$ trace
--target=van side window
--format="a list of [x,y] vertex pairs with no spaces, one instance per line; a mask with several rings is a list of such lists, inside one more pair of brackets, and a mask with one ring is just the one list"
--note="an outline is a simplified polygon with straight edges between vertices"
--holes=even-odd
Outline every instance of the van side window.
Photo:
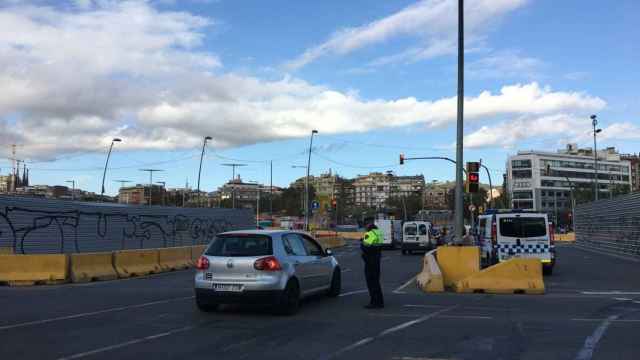
[[479,230],[478,234],[482,237],[485,237],[486,225],[486,219],[480,219],[479,224]]
[[424,224],[420,224],[419,227],[419,234],[420,236],[427,235],[427,226]]

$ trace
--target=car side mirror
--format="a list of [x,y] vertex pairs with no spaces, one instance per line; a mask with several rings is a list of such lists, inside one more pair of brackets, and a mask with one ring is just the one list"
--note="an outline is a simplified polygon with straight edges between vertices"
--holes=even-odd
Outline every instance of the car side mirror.
[[332,256],[333,254],[332,250],[330,249],[326,249],[325,252],[326,256]]

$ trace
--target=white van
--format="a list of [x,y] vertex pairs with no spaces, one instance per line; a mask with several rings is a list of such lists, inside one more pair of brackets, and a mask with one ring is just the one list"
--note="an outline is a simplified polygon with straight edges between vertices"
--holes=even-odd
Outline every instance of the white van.
[[430,235],[432,226],[430,222],[420,221],[411,221],[409,222],[405,222],[403,226],[403,239],[401,247],[402,251],[402,254],[412,253],[414,251],[428,251],[436,248],[435,239],[432,240]]
[[551,275],[555,264],[555,254],[553,232],[546,213],[517,210],[489,210],[486,214],[479,216],[477,229],[478,241],[481,251],[483,265],[488,266],[516,257],[538,258],[542,261],[544,275]]

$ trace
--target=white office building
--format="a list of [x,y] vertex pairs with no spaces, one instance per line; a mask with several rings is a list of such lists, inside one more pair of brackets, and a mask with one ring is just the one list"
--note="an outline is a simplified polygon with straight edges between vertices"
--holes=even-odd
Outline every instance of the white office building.
[[[578,149],[575,144],[568,144],[567,148],[556,152],[534,151],[520,151],[515,155],[509,157],[507,164],[507,187],[513,208],[531,209],[547,212],[560,223],[565,223],[571,207],[571,187],[587,189],[593,189],[594,179],[594,158],[592,148]],[[630,161],[622,160],[614,148],[607,148],[598,152],[598,186],[600,190],[600,196],[607,197],[612,188],[618,185],[631,186],[630,176],[631,166]]]

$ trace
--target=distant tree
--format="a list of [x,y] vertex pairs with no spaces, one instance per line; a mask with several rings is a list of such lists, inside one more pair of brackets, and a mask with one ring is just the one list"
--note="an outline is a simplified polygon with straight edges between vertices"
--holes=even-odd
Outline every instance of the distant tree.
[[[481,207],[487,208],[488,204],[486,200],[488,195],[488,190],[481,187],[477,193],[464,193],[464,215],[466,219],[470,216],[469,205],[474,204],[478,210]],[[455,211],[455,189],[451,189],[448,194],[448,198],[449,210]]]
[[405,208],[406,210],[406,218],[411,219],[415,218],[415,216],[423,207],[423,200],[421,194],[413,194],[409,196],[394,196],[390,197],[386,200],[385,204],[387,208],[396,218],[400,219],[404,219],[405,215]]

